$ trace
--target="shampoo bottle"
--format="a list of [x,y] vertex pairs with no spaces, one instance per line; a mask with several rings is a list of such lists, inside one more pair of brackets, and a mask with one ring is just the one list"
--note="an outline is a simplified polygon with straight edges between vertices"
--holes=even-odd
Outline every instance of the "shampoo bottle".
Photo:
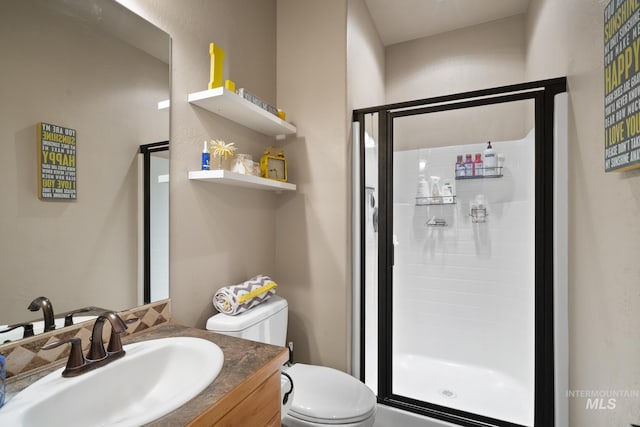
[[204,170],[210,170],[210,155],[208,147],[208,143],[205,139],[201,158],[201,169]]
[[464,163],[462,159],[462,155],[457,155],[457,160],[455,166],[455,174],[456,178],[465,176],[465,167]]
[[487,148],[483,151],[484,175],[487,176],[493,176],[497,175],[496,167],[497,165],[497,160],[495,152],[491,145],[491,143],[489,140]]
[[419,178],[416,197],[419,198],[424,198],[429,196],[429,191],[428,184],[424,176],[425,175],[420,175]]
[[466,154],[465,163],[464,162],[465,171],[465,175],[466,177],[470,177],[474,175],[473,172],[473,162],[471,154]]
[[476,153],[475,155],[475,159],[473,163],[473,175],[476,176],[483,176],[484,171],[482,158],[481,157],[480,153]]
[[451,204],[454,202],[453,193],[453,188],[451,183],[449,180],[445,180],[442,187],[443,203],[446,204]]

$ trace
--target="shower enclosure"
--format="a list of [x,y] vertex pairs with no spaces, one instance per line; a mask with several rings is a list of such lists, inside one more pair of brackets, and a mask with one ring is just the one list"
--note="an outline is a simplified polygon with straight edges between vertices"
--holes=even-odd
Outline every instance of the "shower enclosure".
[[356,367],[361,379],[376,392],[380,403],[465,426],[551,426],[555,423],[554,318],[554,96],[565,91],[565,79],[555,79],[354,111],[358,202],[353,226],[357,228],[359,280],[354,292],[357,333]]

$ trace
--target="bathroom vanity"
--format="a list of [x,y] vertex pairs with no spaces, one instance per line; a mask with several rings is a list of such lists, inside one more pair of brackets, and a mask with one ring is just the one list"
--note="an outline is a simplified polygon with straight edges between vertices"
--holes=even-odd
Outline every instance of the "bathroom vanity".
[[[214,381],[195,397],[174,411],[148,424],[152,426],[225,426],[240,425],[263,426],[280,426],[280,368],[288,359],[288,351],[284,348],[236,338],[169,322],[147,330],[121,338],[124,344],[170,337],[193,337],[208,340],[218,345],[224,354],[224,363],[222,369]],[[15,394],[52,371],[62,366],[64,362],[59,361],[51,364],[34,373],[14,378],[8,382],[7,389],[8,394]],[[122,378],[122,386],[127,387],[126,378]]]

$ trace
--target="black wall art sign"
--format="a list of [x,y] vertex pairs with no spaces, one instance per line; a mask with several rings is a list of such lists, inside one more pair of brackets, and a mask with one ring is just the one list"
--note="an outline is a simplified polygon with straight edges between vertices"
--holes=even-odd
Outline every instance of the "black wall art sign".
[[604,10],[604,62],[605,102],[605,171],[622,171],[640,167],[640,0],[611,0]]
[[40,122],[37,127],[38,137],[38,197],[42,200],[75,200],[77,196],[76,185],[76,130],[56,125]]

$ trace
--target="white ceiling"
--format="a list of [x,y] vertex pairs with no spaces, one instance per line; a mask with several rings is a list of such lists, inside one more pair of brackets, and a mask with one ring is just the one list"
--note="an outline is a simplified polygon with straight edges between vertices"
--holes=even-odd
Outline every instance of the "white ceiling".
[[386,46],[484,23],[525,13],[531,0],[365,0],[382,42]]

